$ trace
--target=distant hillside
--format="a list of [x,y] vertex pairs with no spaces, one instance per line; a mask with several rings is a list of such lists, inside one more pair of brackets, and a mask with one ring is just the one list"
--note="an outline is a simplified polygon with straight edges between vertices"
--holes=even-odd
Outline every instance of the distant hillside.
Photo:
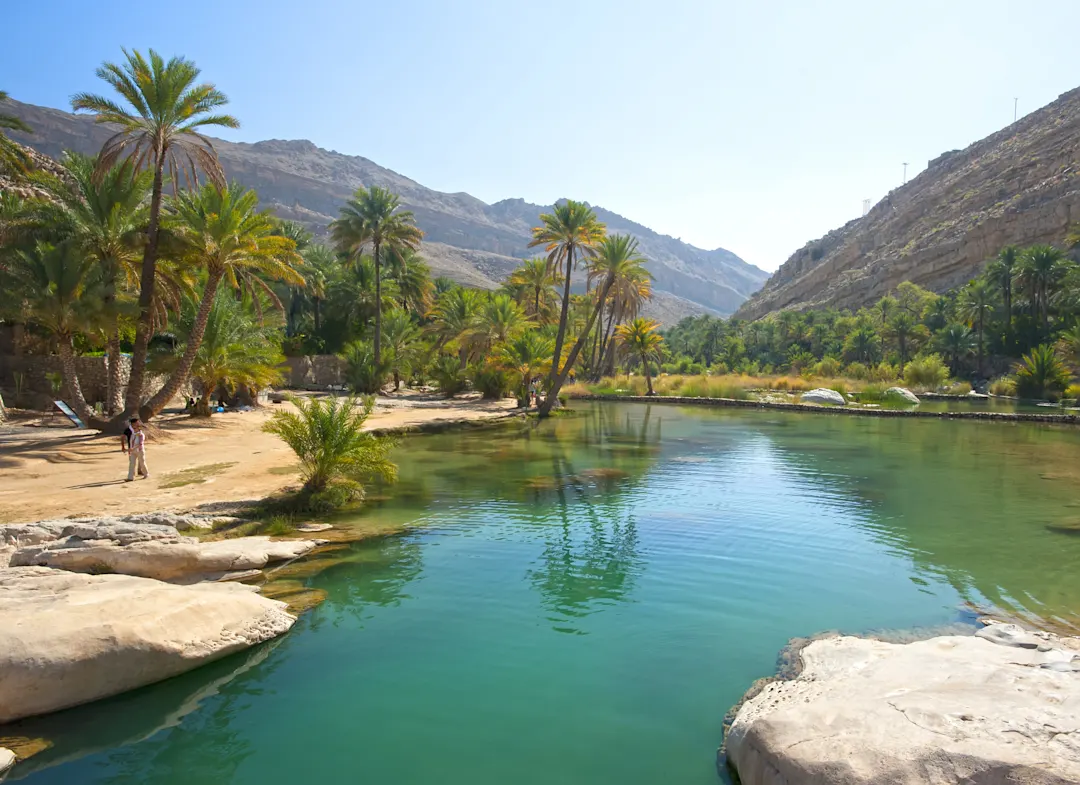
[[[399,193],[405,205],[414,212],[427,240],[423,251],[436,275],[445,275],[468,285],[495,287],[520,260],[537,252],[528,248],[530,233],[544,207],[513,198],[490,205],[465,193],[449,194],[435,191],[359,156],[349,156],[319,148],[309,141],[270,140],[251,144],[214,140],[227,175],[258,191],[263,202],[273,207],[277,213],[322,231],[358,186],[382,185]],[[655,279],[656,301],[651,307],[651,314],[671,321],[698,312],[731,313],[764,282],[768,275],[725,249],[701,250],[600,208],[595,210],[611,231],[629,232],[638,238]],[[4,107],[34,128],[34,135],[12,134],[16,138],[48,156],[59,157],[66,148],[95,154],[110,132],[87,117],[12,101]]]
[[1056,101],[963,150],[947,152],[930,162],[928,168],[907,184],[891,192],[864,217],[854,220],[796,251],[755,296],[738,310],[737,316],[751,320],[781,309],[827,306],[857,308],[872,303],[905,280],[939,292],[960,285],[976,275],[987,260],[1006,244],[1061,243],[1070,225],[1080,220],[1080,92],[1078,88],[1059,97]]

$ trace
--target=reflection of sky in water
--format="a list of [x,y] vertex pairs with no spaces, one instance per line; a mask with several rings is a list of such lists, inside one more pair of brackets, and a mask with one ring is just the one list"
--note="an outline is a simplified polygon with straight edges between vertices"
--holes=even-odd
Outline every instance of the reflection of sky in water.
[[[356,524],[376,528],[414,522],[408,534],[347,548],[336,565],[305,581],[328,597],[254,666],[236,658],[134,694],[33,724],[33,733],[60,732],[59,746],[21,773],[30,783],[253,783],[334,782],[453,783],[715,783],[713,760],[723,714],[755,678],[771,673],[777,652],[789,637],[827,630],[897,630],[972,622],[966,601],[1062,618],[1080,608],[1080,581],[1073,568],[1080,537],[1048,529],[1080,519],[1070,490],[1080,476],[1080,448],[1072,431],[994,424],[802,416],[655,405],[602,405],[552,422],[408,439],[397,452],[402,481],[375,494],[388,497],[356,517]],[[101,738],[91,731],[123,715],[125,733]]]

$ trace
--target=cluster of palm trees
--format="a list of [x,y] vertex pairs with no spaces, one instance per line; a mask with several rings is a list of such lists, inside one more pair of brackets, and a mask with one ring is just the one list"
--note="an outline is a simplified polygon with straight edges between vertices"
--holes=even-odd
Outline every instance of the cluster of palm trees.
[[[1005,247],[968,285],[939,296],[908,282],[870,307],[854,312],[826,309],[781,312],[756,323],[707,317],[686,318],[665,334],[674,353],[668,369],[729,371],[753,374],[814,372],[886,380],[900,378],[907,363],[921,355],[940,354],[954,376],[982,379],[1028,365],[1035,352],[1044,361],[1053,356],[1080,369],[1080,267],[1066,251],[1044,243],[1025,248]],[[1080,237],[1068,237],[1064,245],[1076,249]]]

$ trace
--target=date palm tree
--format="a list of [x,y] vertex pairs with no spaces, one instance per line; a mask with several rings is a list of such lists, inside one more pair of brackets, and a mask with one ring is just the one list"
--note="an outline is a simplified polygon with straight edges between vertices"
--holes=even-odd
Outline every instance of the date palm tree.
[[1011,345],[1012,328],[1013,292],[1013,284],[1017,271],[1019,252],[1016,247],[1010,245],[1001,249],[997,255],[986,268],[985,275],[990,282],[997,287],[1000,293],[1004,311],[1007,343]]
[[961,290],[957,305],[958,315],[975,330],[977,345],[977,371],[980,377],[983,375],[984,340],[986,323],[993,315],[996,305],[994,288],[990,282],[983,278],[975,278]]
[[187,379],[196,357],[219,284],[224,280],[231,288],[240,289],[246,276],[255,272],[272,279],[299,286],[305,281],[296,268],[304,263],[292,240],[276,233],[276,221],[268,211],[259,211],[256,193],[235,183],[221,190],[209,182],[197,191],[180,193],[173,201],[169,227],[175,238],[179,258],[190,268],[205,270],[206,278],[199,307],[193,322],[183,355],[166,383],[142,408],[140,415],[144,420],[157,415],[178,392]]
[[531,385],[549,372],[554,350],[554,340],[535,330],[526,330],[498,347],[494,357],[496,366],[508,372],[515,379],[517,391],[517,399],[520,406],[528,406]]
[[1032,315],[1041,322],[1044,334],[1049,333],[1049,302],[1051,290],[1054,284],[1064,273],[1068,265],[1068,261],[1060,250],[1050,245],[1041,244],[1031,246],[1023,251],[1018,272],[1018,277],[1032,306]]
[[391,246],[387,254],[388,277],[397,283],[400,306],[421,318],[426,315],[432,304],[434,287],[431,279],[430,268],[419,254],[411,249]]
[[1056,398],[1069,382],[1069,373],[1051,345],[1044,344],[1033,348],[1015,367],[1017,391],[1020,396],[1026,398]]
[[[30,159],[24,148],[11,140],[4,134],[0,132],[0,172],[7,172],[17,175],[23,175],[30,164]],[[20,119],[12,114],[0,113],[0,130],[14,130],[30,134],[31,129]],[[7,92],[0,90],[0,104],[10,100]]]
[[907,363],[910,345],[919,328],[914,316],[910,312],[901,310],[892,314],[885,326],[884,333],[895,341],[899,357],[901,374],[903,368]]
[[389,350],[390,370],[394,379],[394,391],[399,391],[402,374],[409,374],[412,361],[413,349],[420,336],[420,329],[413,321],[409,313],[401,308],[387,312],[384,324],[384,332],[385,348]]
[[[542,246],[547,253],[547,266],[553,271],[561,272],[564,283],[560,317],[555,342],[549,388],[556,388],[555,380],[560,371],[559,365],[567,329],[570,301],[572,271],[581,258],[592,258],[596,253],[597,246],[606,233],[606,226],[599,221],[594,211],[586,203],[568,200],[554,206],[551,213],[540,214],[542,225],[532,229],[533,238],[529,247]],[[545,400],[545,405],[554,404],[550,398]],[[542,410],[542,414],[546,414],[548,410]]]
[[655,394],[652,384],[652,378],[649,366],[649,360],[655,360],[659,362],[663,337],[658,333],[659,323],[642,317],[638,317],[627,324],[619,325],[616,329],[616,335],[625,352],[636,356],[641,362],[647,382],[647,394],[651,396]]
[[163,188],[167,171],[175,189],[182,176],[189,184],[195,182],[200,171],[218,186],[224,186],[225,177],[213,145],[201,132],[206,127],[238,128],[240,124],[233,116],[219,112],[229,101],[212,83],[197,83],[200,72],[193,62],[179,57],[166,60],[153,50],[149,50],[149,60],[136,50],[124,49],[125,62],[121,64],[106,62],[96,70],[97,76],[113,88],[123,102],[91,93],[77,93],[71,100],[73,110],[93,113],[96,122],[118,127],[117,132],[105,142],[98,160],[98,172],[103,175],[124,157],[130,158],[136,169],[153,171],[146,237],[140,274],[139,295],[140,315],[136,330],[124,416],[134,413],[141,405],[148,347],[154,328],[154,297],[159,246]]
[[511,273],[507,282],[513,287],[519,287],[524,295],[522,304],[526,307],[526,314],[542,325],[547,323],[554,313],[556,298],[554,289],[562,280],[561,273],[550,266],[544,257],[537,257],[525,261]]
[[479,352],[487,354],[498,344],[506,342],[519,333],[534,326],[533,320],[526,316],[522,308],[513,298],[506,294],[493,294],[481,307],[476,317],[473,333],[474,344]]
[[937,347],[947,355],[951,371],[954,376],[959,374],[961,360],[971,354],[974,348],[974,341],[971,330],[967,325],[960,323],[952,323],[946,327],[944,331],[937,336]]
[[415,250],[419,247],[423,234],[416,226],[412,211],[400,209],[400,197],[381,186],[373,186],[369,189],[361,187],[347,203],[341,208],[339,218],[331,224],[331,234],[340,251],[352,258],[358,258],[367,246],[371,247],[375,273],[375,302],[374,360],[377,367],[381,362],[382,322],[381,254],[384,248],[393,248],[398,251]]
[[[644,267],[646,259],[638,252],[638,242],[630,236],[621,234],[607,237],[599,244],[596,257],[590,264],[588,279],[590,284],[598,285],[602,291],[606,279],[611,276],[611,284],[607,289],[607,293],[599,302],[600,310],[596,326],[595,371],[598,376],[602,371],[605,354],[613,354],[613,324],[636,317],[642,304],[651,297],[651,275]],[[605,306],[609,312],[606,328],[602,330]]]
[[464,370],[467,366],[472,340],[482,305],[481,295],[477,290],[456,287],[439,296],[432,313],[433,320],[432,329],[437,337],[439,350],[448,343],[456,341],[458,345],[460,370]]

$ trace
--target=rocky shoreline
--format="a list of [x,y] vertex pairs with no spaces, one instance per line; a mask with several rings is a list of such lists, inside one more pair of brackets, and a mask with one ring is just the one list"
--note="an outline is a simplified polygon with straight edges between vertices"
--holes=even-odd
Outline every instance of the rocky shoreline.
[[1080,638],[1026,631],[1013,624],[989,621],[973,635],[946,635],[905,643],[838,635],[797,641],[782,652],[778,676],[755,683],[727,718],[719,762],[735,771],[742,785],[822,785],[838,783],[1014,782],[1044,785],[1080,782]]
[[736,399],[669,396],[644,396],[580,394],[572,396],[573,400],[605,401],[660,404],[673,404],[779,410],[805,413],[894,418],[927,418],[957,420],[980,420],[984,421],[1050,423],[1070,425],[1080,425],[1080,415],[991,412],[940,412],[860,408],[845,406],[831,406],[806,403],[787,403],[771,401],[755,401]]

